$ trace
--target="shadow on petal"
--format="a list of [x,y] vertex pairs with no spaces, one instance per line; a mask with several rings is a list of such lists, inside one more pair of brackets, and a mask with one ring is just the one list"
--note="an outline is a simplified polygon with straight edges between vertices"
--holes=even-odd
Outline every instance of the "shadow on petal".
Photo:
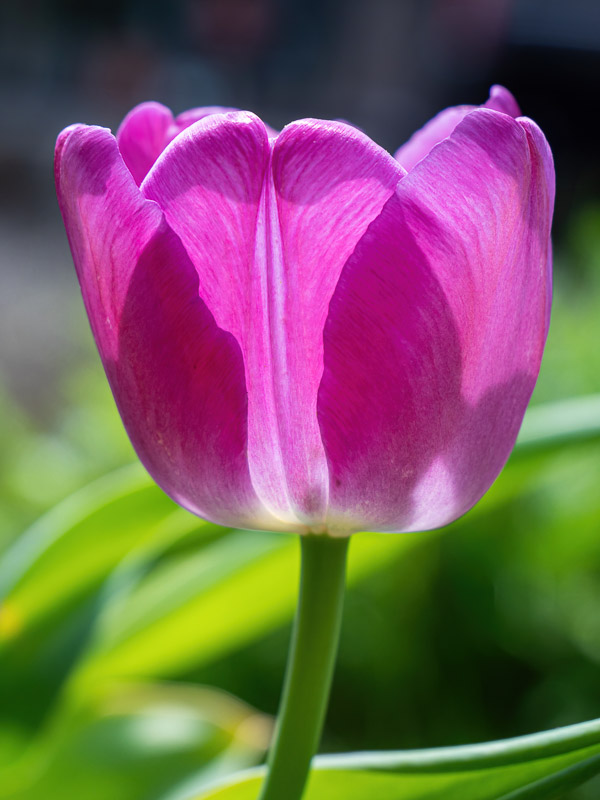
[[379,218],[373,222],[345,266],[331,302],[324,333],[324,371],[319,391],[318,414],[330,470],[331,517],[352,520],[360,527],[375,527],[380,530],[404,530],[415,514],[413,492],[435,457],[448,448],[464,407],[460,392],[462,366],[459,339],[452,312],[441,286],[404,220],[405,211],[396,195],[389,200]]
[[[493,364],[485,364],[479,381],[480,397],[472,404],[464,396],[465,352],[454,309],[428,257],[412,233],[420,215],[426,215],[427,230],[441,250],[450,247],[447,233],[435,217],[395,196],[390,199],[379,218],[373,222],[345,266],[331,302],[324,333],[324,370],[318,397],[319,420],[330,471],[330,525],[334,526],[392,531],[421,530],[445,525],[467,511],[487,490],[503,466],[513,446],[536,378],[522,369],[520,358],[515,357],[513,375],[495,380]],[[469,305],[476,297],[460,307],[461,319],[478,319]],[[446,256],[464,274],[458,250],[447,249]],[[483,337],[489,332],[482,328],[471,335]]]
[[475,406],[464,401],[453,435],[445,450],[435,455],[432,461],[413,490],[413,514],[405,530],[414,531],[432,529],[448,524],[468,511],[487,491],[498,476],[511,452],[523,419],[523,415],[535,385],[535,377],[519,371],[509,380],[490,388]]
[[246,457],[247,435],[247,399],[242,354],[235,338],[218,327],[212,315],[198,294],[198,275],[178,238],[165,223],[144,249],[130,279],[118,332],[119,360],[107,363],[107,371],[123,420],[138,454],[150,473],[168,494],[191,511],[223,524],[249,524],[258,504],[250,482]]

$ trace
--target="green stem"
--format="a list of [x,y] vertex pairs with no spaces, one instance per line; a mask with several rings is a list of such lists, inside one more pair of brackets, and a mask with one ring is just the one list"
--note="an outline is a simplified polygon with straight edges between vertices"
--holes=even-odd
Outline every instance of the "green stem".
[[349,538],[333,538],[326,535],[305,535],[301,538],[301,571],[299,599],[274,741],[268,760],[268,772],[261,790],[260,800],[300,800],[309,772],[311,760],[318,746],[324,720],[337,650],[342,613],[345,581],[345,567]]

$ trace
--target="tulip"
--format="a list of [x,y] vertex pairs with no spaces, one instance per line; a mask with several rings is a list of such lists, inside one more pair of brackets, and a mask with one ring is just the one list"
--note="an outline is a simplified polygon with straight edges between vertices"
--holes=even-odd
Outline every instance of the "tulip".
[[[158,484],[177,502],[197,515],[228,526],[295,531],[328,543],[332,562],[321,574],[309,565],[302,595],[321,598],[296,621],[296,666],[290,667],[280,732],[272,767],[275,777],[263,797],[297,797],[318,738],[339,623],[343,555],[330,544],[359,530],[410,531],[439,528],[464,514],[492,484],[512,449],[539,371],[549,320],[551,297],[550,229],[554,190],[553,160],[542,131],[520,111],[508,90],[494,86],[486,104],[444,110],[391,156],[360,131],[345,123],[310,119],[293,122],[277,134],[251,113],[212,108],[191,110],[176,118],[158,103],[144,103],[129,114],[115,136],[100,126],[72,125],[58,136],[55,165],[58,197],[91,326],[120,414],[138,455]],[[311,615],[332,647],[322,664],[305,661],[315,629],[302,622]],[[303,745],[296,742],[311,715],[317,720]],[[327,604],[337,609],[325,623],[318,614]],[[325,688],[314,708],[310,706],[318,684]],[[316,657],[328,648],[311,647]]]
[[511,451],[540,367],[550,310],[550,225],[553,200],[553,165],[545,137],[504,88],[494,87],[487,104],[447,109],[418,132],[392,157],[361,132],[342,122],[303,120],[290,124],[278,135],[252,114],[213,108],[191,110],[176,118],[159,103],[144,103],[129,114],[115,136],[101,127],[74,125],[61,132],[55,152],[58,196],[91,325],[121,415],[139,457],[162,488],[185,508],[212,521],[237,527],[348,534],[358,530],[407,531],[437,528],[465,513],[492,484]]

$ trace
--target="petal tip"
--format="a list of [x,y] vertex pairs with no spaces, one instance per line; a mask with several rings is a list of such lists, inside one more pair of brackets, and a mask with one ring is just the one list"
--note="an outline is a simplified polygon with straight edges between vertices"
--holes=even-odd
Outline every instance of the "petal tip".
[[490,88],[489,98],[484,105],[484,107],[503,113],[515,118],[521,116],[521,110],[515,98],[511,92],[503,86],[498,84],[494,84]]
[[148,112],[171,118],[172,119],[173,115],[170,109],[163,104],[157,101],[150,100],[148,101],[143,101],[135,106],[126,114],[118,128],[118,132],[126,125],[129,120],[138,116],[147,114]]

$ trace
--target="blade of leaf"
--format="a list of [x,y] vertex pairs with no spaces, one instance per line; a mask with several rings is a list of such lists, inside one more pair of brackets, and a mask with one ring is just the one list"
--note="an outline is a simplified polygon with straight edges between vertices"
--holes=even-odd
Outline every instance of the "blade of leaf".
[[258,760],[264,752],[271,732],[271,720],[227,693],[207,687],[181,684],[128,684],[107,687],[83,713],[65,714],[46,730],[20,761],[0,772],[0,797],[15,800],[34,800],[38,798],[61,800],[66,797],[84,797],[88,800],[104,800],[108,797],[117,797],[121,800],[143,800],[188,778],[192,774],[199,775],[204,781],[223,773],[222,768],[239,769]]
[[[80,686],[113,677],[173,675],[204,664],[255,639],[291,618],[297,596],[298,546],[297,538],[282,534],[241,532],[233,535],[232,543],[218,542],[206,548],[200,559],[208,559],[220,580],[204,582],[200,580],[191,588],[188,580],[179,580],[171,573],[167,579],[172,588],[167,613],[156,607],[147,614],[133,613],[137,618],[134,628],[129,627],[127,637],[105,629],[105,639],[99,640],[73,680]],[[432,533],[397,537],[384,537],[377,534],[358,534],[353,542],[348,567],[348,582],[354,583],[386,562],[436,534]],[[242,560],[230,558],[229,552],[242,546],[247,558]],[[190,576],[187,564],[179,564],[177,570]],[[189,636],[191,630],[201,631],[201,635]]]
[[532,406],[527,411],[517,441],[517,451],[523,454],[533,450],[593,439],[600,436],[600,394],[593,394]]
[[557,800],[564,797],[564,792],[578,787],[600,773],[600,755],[596,755],[589,758],[546,778],[543,778],[531,785],[514,791],[498,800]]
[[0,562],[0,647],[44,623],[46,631],[48,619],[96,588],[125,556],[133,549],[150,542],[159,534],[166,537],[180,535],[195,529],[210,529],[216,527],[180,510],[151,480],[136,463],[110,474],[79,491],[52,510],[25,532]]
[[[306,800],[369,800],[374,797],[384,797],[388,800],[548,800],[600,773],[600,719],[591,722],[515,739],[470,746],[390,753],[360,753],[316,758],[306,794]],[[194,800],[250,800],[256,796],[265,767],[248,771],[194,797]]]

